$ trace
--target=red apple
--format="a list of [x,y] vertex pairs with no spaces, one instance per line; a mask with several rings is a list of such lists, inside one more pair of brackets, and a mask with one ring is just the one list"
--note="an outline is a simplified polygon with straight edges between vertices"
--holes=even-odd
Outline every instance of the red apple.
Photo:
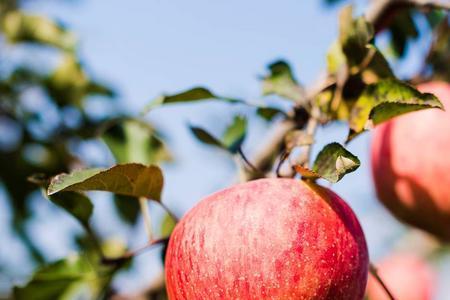
[[378,197],[381,201],[396,217],[405,222],[434,234],[443,239],[450,240],[450,85],[442,82],[433,82],[421,85],[417,88],[423,92],[431,92],[438,96],[448,110],[428,109],[407,114],[393,119],[375,128],[372,146],[372,164],[373,176]]
[[[396,299],[401,300],[429,300],[433,299],[435,288],[435,274],[429,265],[421,258],[413,254],[401,253],[391,256],[381,262],[378,266],[378,274]],[[371,276],[369,277],[367,292],[370,300],[389,300],[389,298],[384,290],[378,282]]]
[[366,286],[368,266],[368,254],[364,235],[356,217],[348,205],[338,196],[328,189],[293,179],[262,179],[234,186],[206,197],[185,216],[174,229],[168,246],[166,258],[166,279],[169,298],[173,300],[248,299],[296,299],[362,300]]

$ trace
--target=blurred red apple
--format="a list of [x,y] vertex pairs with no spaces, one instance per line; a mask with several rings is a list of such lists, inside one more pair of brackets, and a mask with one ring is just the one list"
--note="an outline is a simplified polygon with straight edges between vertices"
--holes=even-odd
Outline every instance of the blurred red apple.
[[245,299],[296,299],[362,300],[366,286],[368,267],[368,253],[364,236],[356,217],[348,205],[338,196],[328,189],[293,179],[262,179],[230,187],[205,198],[182,219],[174,230],[168,246],[166,258],[166,279],[169,298],[173,300]]
[[405,222],[434,234],[442,239],[450,240],[450,85],[443,82],[432,82],[417,86],[420,91],[433,93],[440,98],[447,110],[429,109],[410,113],[393,119],[375,128],[372,146],[372,164],[373,176],[378,197],[381,201],[396,217]]
[[[381,262],[378,266],[378,274],[393,295],[396,300],[429,300],[433,299],[435,288],[435,274],[429,265],[421,258],[413,254],[402,253],[391,256]],[[389,300],[389,298],[384,290],[371,274],[368,282],[367,293],[370,300]]]

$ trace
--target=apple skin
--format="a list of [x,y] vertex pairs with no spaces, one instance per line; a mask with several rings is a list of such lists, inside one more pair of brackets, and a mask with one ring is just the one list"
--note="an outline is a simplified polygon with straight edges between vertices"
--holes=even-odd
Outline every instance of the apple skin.
[[[435,274],[431,267],[420,257],[410,253],[397,253],[386,258],[377,266],[378,274],[396,299],[419,300],[432,300],[434,295],[436,278]],[[389,300],[389,298],[384,290],[373,276],[369,276],[367,291],[369,300]]]
[[367,280],[368,264],[368,253],[365,238],[359,223],[351,208],[336,194],[325,188],[293,179],[279,179],[274,178],[257,180],[237,185],[213,194],[200,201],[176,226],[170,238],[166,256],[166,280],[169,299],[174,300],[247,299],[280,299],[289,300],[308,299],[359,300],[363,299]]
[[444,240],[450,241],[450,85],[443,82],[431,82],[417,86],[421,92],[430,92],[436,95],[448,110],[430,109],[409,113],[393,119],[376,127],[374,131],[371,156],[373,176],[378,198],[397,218],[409,224],[427,231]]

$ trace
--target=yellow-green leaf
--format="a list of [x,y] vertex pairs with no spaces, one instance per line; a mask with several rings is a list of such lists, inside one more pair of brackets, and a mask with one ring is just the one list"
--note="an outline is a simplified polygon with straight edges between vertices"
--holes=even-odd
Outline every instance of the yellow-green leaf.
[[167,237],[171,234],[177,223],[175,219],[169,214],[166,214],[163,219],[161,225],[161,236],[163,237]]
[[359,97],[352,110],[349,122],[350,132],[348,140],[350,140],[363,131],[392,118],[399,115],[410,112],[428,108],[443,108],[443,106],[436,96],[428,93],[421,93],[411,86],[396,79],[386,79],[374,84],[367,86],[363,93]]
[[348,63],[351,66],[361,63],[367,52],[366,46],[373,37],[374,31],[372,25],[369,23],[362,17],[353,18],[353,10],[351,6],[346,6],[341,12],[340,16],[339,41]]
[[4,33],[8,40],[13,43],[28,42],[46,44],[60,48],[64,50],[73,50],[76,44],[76,39],[73,33],[72,33],[59,24],[45,17],[36,15],[31,15],[18,11],[10,11],[3,18],[2,28]]

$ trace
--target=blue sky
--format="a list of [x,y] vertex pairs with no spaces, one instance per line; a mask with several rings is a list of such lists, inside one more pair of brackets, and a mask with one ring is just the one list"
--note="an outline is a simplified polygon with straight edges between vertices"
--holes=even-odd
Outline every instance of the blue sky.
[[198,84],[207,85],[222,93],[253,97],[259,96],[257,75],[262,73],[267,63],[278,58],[286,58],[291,62],[303,81],[310,82],[325,64],[324,56],[328,46],[336,34],[336,10],[324,10],[318,1],[296,1],[292,0],[270,1],[208,1],[204,0],[184,1],[130,1],[101,0],[97,1],[80,1],[72,5],[51,1],[30,2],[29,9],[49,14],[62,20],[77,32],[81,40],[81,56],[98,76],[109,80],[120,88],[124,100],[134,108],[141,106],[143,102],[163,92],[171,92]]

